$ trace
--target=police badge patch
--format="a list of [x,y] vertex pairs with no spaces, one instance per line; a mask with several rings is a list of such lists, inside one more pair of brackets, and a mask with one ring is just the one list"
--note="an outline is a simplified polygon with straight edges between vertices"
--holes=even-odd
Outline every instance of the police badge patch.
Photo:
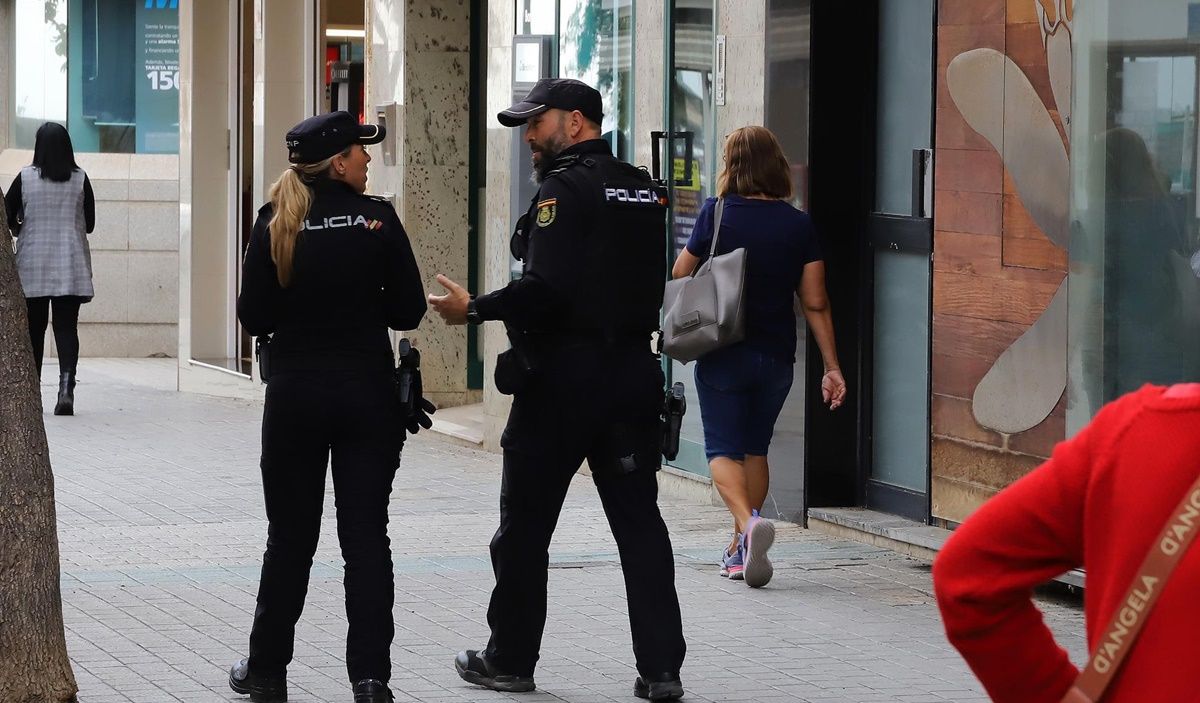
[[556,217],[556,208],[557,202],[556,198],[545,199],[537,203],[536,222],[539,227],[546,227],[552,224]]

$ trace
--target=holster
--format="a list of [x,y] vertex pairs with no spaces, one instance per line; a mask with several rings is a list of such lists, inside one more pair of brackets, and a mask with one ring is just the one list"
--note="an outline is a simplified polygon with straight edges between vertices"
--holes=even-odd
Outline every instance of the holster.
[[269,379],[271,375],[271,353],[270,349],[271,339],[270,335],[264,335],[255,337],[255,356],[259,366],[259,375],[262,382],[266,383]]
[[686,404],[685,389],[682,382],[675,382],[665,393],[662,411],[663,429],[661,450],[664,457],[669,460],[673,460],[677,457],[683,418],[686,412]]
[[403,423],[413,416],[418,402],[423,392],[419,352],[407,338],[402,338],[398,345],[398,362],[393,375],[395,390],[400,407],[400,415]]
[[509,328],[508,332],[511,348],[498,355],[494,377],[497,390],[501,393],[507,395],[512,395],[526,391],[530,388],[536,376],[537,368],[521,334]]

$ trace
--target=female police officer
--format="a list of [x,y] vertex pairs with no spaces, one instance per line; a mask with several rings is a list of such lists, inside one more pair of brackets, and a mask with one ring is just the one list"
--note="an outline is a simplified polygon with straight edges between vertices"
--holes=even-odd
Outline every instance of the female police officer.
[[332,112],[304,120],[285,135],[291,164],[271,187],[270,202],[260,209],[246,252],[238,316],[248,333],[261,337],[270,334],[270,364],[263,422],[261,468],[269,528],[248,656],[232,666],[230,687],[259,703],[286,700],[286,668],[293,655],[294,628],[302,610],[319,532],[327,463],[332,455],[338,534],[344,561],[348,636],[346,660],[356,703],[388,703],[392,633],[393,573],[387,529],[389,495],[405,434],[391,377],[393,359],[387,329],[415,329],[426,310],[420,275],[406,234],[393,208],[385,201],[364,195],[370,158],[362,146],[383,140],[383,127],[361,125],[347,112]]

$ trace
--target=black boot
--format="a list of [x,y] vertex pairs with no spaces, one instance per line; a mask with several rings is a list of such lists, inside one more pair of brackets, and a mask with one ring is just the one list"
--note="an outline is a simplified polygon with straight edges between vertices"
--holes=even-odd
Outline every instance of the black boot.
[[73,406],[74,400],[73,393],[76,384],[74,371],[65,371],[60,373],[60,382],[57,401],[54,411],[54,415],[73,415]]

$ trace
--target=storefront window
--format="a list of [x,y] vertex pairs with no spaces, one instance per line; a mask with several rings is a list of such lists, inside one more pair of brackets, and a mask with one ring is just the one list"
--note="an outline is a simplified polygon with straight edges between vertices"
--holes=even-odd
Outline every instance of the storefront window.
[[517,6],[517,34],[554,35],[557,21],[557,0],[516,0]]
[[17,0],[15,7],[14,55],[22,58],[22,70],[14,72],[14,112],[11,131],[12,143],[19,148],[32,148],[36,131],[45,121],[66,122],[67,104],[67,9],[64,2],[49,2],[45,0]]
[[41,58],[23,65],[40,67],[16,73],[13,130],[13,142],[16,147],[31,148],[38,125],[47,120],[66,122],[77,151],[123,153],[178,153],[179,57],[178,0],[17,0],[15,18],[16,56]]
[[[669,154],[671,215],[672,262],[685,246],[706,198],[712,194],[715,171],[716,120],[713,90],[716,19],[714,4],[706,0],[702,2],[678,3],[669,20],[670,42],[675,59],[669,67],[670,91],[666,121],[673,135],[669,148],[663,147],[664,153]],[[684,381],[688,411],[683,420],[679,454],[672,465],[697,473],[708,475],[700,413],[690,409],[699,408],[692,369],[672,359],[667,370],[671,381]]]
[[1200,378],[1200,262],[1198,234],[1196,172],[1197,150],[1197,40],[1200,36],[1200,5],[1180,0],[1164,0],[1149,4],[1094,0],[1081,7],[1075,20],[1075,113],[1072,128],[1072,232],[1070,283],[1070,383],[1068,419],[1072,430],[1084,425],[1102,404],[1145,383],[1164,384]]
[[602,126],[603,137],[610,142],[617,157],[628,161],[631,155],[630,144],[632,124],[633,84],[632,62],[633,0],[562,0],[560,6],[559,76],[566,78],[575,78],[595,87],[601,92],[606,112]]

